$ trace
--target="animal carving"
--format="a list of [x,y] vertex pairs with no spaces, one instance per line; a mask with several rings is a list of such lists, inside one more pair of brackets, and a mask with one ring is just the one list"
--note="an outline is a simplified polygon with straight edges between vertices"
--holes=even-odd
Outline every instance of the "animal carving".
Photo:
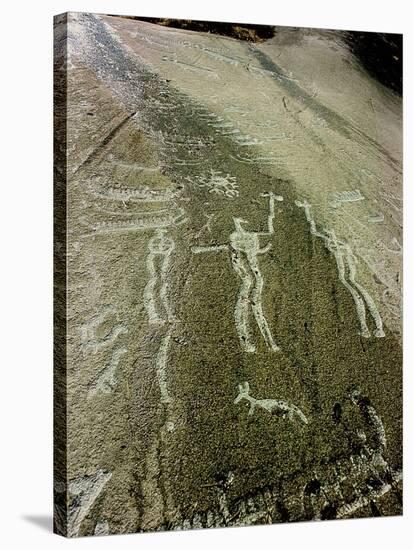
[[250,403],[249,415],[253,414],[256,407],[261,408],[271,413],[275,412],[279,415],[293,421],[293,420],[297,419],[301,420],[304,424],[308,424],[308,420],[301,410],[296,406],[285,401],[273,399],[258,399],[254,398],[249,394],[250,390],[249,382],[245,382],[238,385],[239,393],[234,402],[235,405],[244,399]]

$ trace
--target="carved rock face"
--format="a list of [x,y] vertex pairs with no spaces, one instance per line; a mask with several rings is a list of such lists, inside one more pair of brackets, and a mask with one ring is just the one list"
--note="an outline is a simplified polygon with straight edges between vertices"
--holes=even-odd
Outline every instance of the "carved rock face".
[[57,407],[58,466],[67,474],[57,494],[56,527],[71,536],[396,514],[401,512],[401,315],[401,101],[395,94],[387,93],[357,65],[340,32],[280,28],[268,42],[251,45],[244,41],[159,26],[112,16],[69,14],[67,23],[69,59],[56,55],[56,80],[68,66],[66,88],[57,89],[56,119],[68,131],[57,139],[57,175],[67,173],[66,179],[56,179],[58,224],[56,282],[64,329],[57,350],[57,380],[67,395],[67,413]]

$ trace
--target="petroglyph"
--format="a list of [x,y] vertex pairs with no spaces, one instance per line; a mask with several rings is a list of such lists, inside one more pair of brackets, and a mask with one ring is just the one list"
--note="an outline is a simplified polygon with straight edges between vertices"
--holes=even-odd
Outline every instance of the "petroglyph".
[[[86,323],[80,327],[80,331],[82,347],[83,351],[91,351],[94,355],[101,349],[112,345],[119,336],[128,332],[127,328],[121,324],[114,324],[117,319],[117,314],[116,309],[112,306],[105,306],[101,313],[94,316]],[[111,325],[110,329],[107,325]]]
[[401,318],[402,312],[402,307],[400,301],[400,291],[396,287],[392,288],[388,287],[383,291],[382,296],[382,303],[386,306],[393,316],[397,318]]
[[267,253],[271,245],[260,248],[259,236],[271,236],[274,232],[273,221],[275,214],[275,201],[283,201],[282,197],[271,192],[260,195],[269,197],[268,231],[262,232],[253,232],[245,231],[243,224],[249,223],[241,218],[233,218],[235,230],[230,236],[230,241],[229,245],[197,246],[192,248],[193,253],[214,252],[229,249],[232,267],[241,280],[241,285],[234,313],[236,327],[242,349],[250,353],[255,353],[256,347],[252,340],[249,323],[250,311],[253,316],[267,346],[273,351],[280,350],[273,338],[262,308],[262,294],[264,282],[258,264],[257,255]]
[[203,213],[205,218],[207,218],[207,222],[203,225],[195,235],[195,238],[199,238],[204,231],[208,231],[208,233],[211,233],[211,223],[215,216],[214,214],[209,214]]
[[191,178],[187,177],[187,181],[191,182],[200,188],[206,187],[209,191],[209,192],[217,195],[224,196],[231,199],[239,195],[238,185],[235,177],[227,173],[225,176],[222,172],[211,169],[210,174],[198,176]]
[[[149,319],[149,323],[164,323],[168,321],[173,321],[174,317],[169,306],[167,294],[168,288],[167,278],[170,266],[170,257],[175,247],[175,243],[171,238],[166,236],[167,229],[158,229],[148,243],[148,255],[146,261],[146,267],[149,278],[144,290],[144,305]],[[159,313],[163,309],[163,314]]]
[[[249,326],[249,310],[251,309],[261,333],[268,347],[275,351],[279,349],[274,341],[263,312],[261,298],[263,287],[263,280],[258,266],[257,255],[269,251],[269,245],[262,249],[260,247],[258,234],[246,231],[241,227],[245,221],[239,218],[233,218],[236,229],[230,236],[230,245],[232,267],[241,279],[242,283],[235,310],[235,321],[242,345],[247,352],[255,352],[255,346],[251,341]],[[271,213],[268,222],[269,234],[273,233]],[[270,200],[270,214],[272,209],[273,204]]]
[[[369,478],[368,484],[369,488],[367,494],[358,495],[350,502],[344,503],[338,508],[336,518],[345,517],[350,515],[371,502],[377,500],[396,487],[403,479],[402,472],[392,470],[383,456],[387,446],[387,439],[385,429],[382,421],[376,410],[371,404],[369,399],[361,394],[360,390],[356,388],[350,394],[350,399],[358,408],[360,413],[367,425],[371,427],[375,435],[374,439],[370,443],[363,431],[359,433],[360,439],[364,447],[364,451],[358,456],[354,456],[350,457],[352,466],[358,475],[363,475]],[[376,480],[375,486],[371,486],[371,478],[372,474]],[[346,481],[347,476],[342,477]]]
[[316,225],[311,213],[311,205],[306,201],[297,201],[294,202],[298,207],[304,209],[307,221],[310,225],[310,231],[313,235],[322,239],[326,247],[333,255],[336,261],[339,279],[341,282],[350,293],[354,301],[361,329],[360,333],[363,337],[367,338],[371,336],[366,320],[366,305],[374,321],[376,327],[373,333],[375,337],[381,338],[385,336],[382,320],[374,301],[365,288],[356,281],[357,259],[348,244],[337,239],[334,230],[326,229],[321,233],[317,230]]
[[280,126],[279,122],[275,122],[277,121],[272,122],[269,120],[270,121],[260,122],[256,122],[252,124],[258,128],[262,128],[267,129],[277,128]]
[[[376,282],[386,287],[382,293],[382,297],[381,302],[386,309],[390,316],[397,319],[401,319],[402,307],[402,283],[399,270],[391,277],[386,268],[386,253],[390,252],[382,241],[378,241],[374,249],[369,249],[361,248],[359,253],[365,263],[373,275]],[[392,254],[399,255],[398,251],[392,251]]]
[[403,480],[403,476],[401,472],[397,472],[394,476],[392,484],[385,483],[378,489],[370,491],[368,495],[357,498],[353,502],[344,504],[338,508],[336,515],[338,519],[346,517],[353,514],[358,510],[381,498],[393,489],[394,489],[394,485],[399,483]]
[[215,113],[211,112],[206,109],[204,109],[198,113],[198,118],[202,121],[206,121],[208,125],[212,125],[210,124],[215,123],[218,121],[223,122],[224,120],[223,118],[219,116]]
[[68,524],[67,529],[69,537],[74,537],[78,535],[81,524],[96,500],[111,477],[113,473],[100,469],[93,475],[87,476],[83,476],[69,482],[68,489],[73,501],[69,504],[68,513]]
[[124,221],[107,222],[105,221],[96,223],[91,227],[94,231],[90,236],[101,234],[124,232],[162,228],[166,228],[175,225],[180,225],[186,221],[185,212],[184,208],[180,207],[176,209],[171,209],[165,213],[165,209],[149,212],[140,212],[140,216],[128,221],[122,220]]
[[[391,490],[395,490],[402,477],[402,472],[392,472],[391,477],[391,483],[388,482],[388,476],[383,476],[377,470],[369,455],[361,453],[361,455],[352,455],[346,459],[340,459],[328,465],[316,469],[314,478],[318,483],[318,498],[313,497],[307,500],[310,516],[316,519],[324,519],[325,511],[331,509],[332,517],[343,518],[348,516],[371,502],[379,499]],[[339,504],[331,508],[331,502]]]
[[[285,521],[285,517],[297,520],[342,518],[350,516],[359,509],[369,505],[371,501],[379,503],[381,497],[392,491],[397,493],[397,488],[403,478],[401,471],[392,472],[391,483],[386,479],[382,479],[368,460],[358,455],[350,455],[321,464],[300,483],[301,488],[294,494],[290,493],[295,480],[289,479],[281,480],[273,485],[263,487],[244,497],[232,500],[227,496],[228,484],[217,485],[216,496],[216,506],[204,513],[195,512],[193,516],[186,517],[179,524],[175,524],[173,529],[193,528],[197,525],[208,527],[251,525],[259,523]],[[284,511],[281,518],[279,510]]]
[[126,204],[122,203],[122,205],[114,205],[115,210],[104,208],[96,204],[93,205],[97,212],[105,214],[109,214],[111,216],[126,216],[130,217],[135,216],[141,217],[157,215],[164,215],[170,213],[170,208],[158,208],[155,210],[140,210],[138,211],[130,209]]
[[379,223],[383,223],[384,221],[384,215],[382,214],[376,214],[378,215],[369,216],[367,219],[368,223],[372,223],[374,224]]
[[245,117],[249,115],[248,111],[241,107],[233,105],[226,107],[224,109],[225,112],[230,113],[234,113],[242,117]]
[[148,316],[150,324],[161,324],[168,323],[167,331],[163,334],[155,360],[155,366],[156,376],[160,393],[160,403],[165,406],[166,417],[163,425],[159,430],[159,439],[153,443],[147,457],[146,465],[147,471],[144,485],[148,490],[147,515],[145,511],[143,520],[145,527],[151,528],[154,517],[151,510],[158,510],[155,515],[166,508],[173,507],[172,493],[168,490],[166,500],[159,498],[159,504],[153,503],[154,496],[156,501],[160,496],[159,483],[159,476],[163,475],[158,454],[160,450],[159,445],[165,445],[165,434],[174,432],[176,424],[172,421],[170,405],[173,401],[168,389],[167,370],[169,349],[173,331],[177,321],[169,305],[168,290],[168,277],[170,269],[170,259],[175,247],[173,239],[167,236],[165,229],[158,229],[148,243],[148,254],[146,262],[149,279],[144,290],[144,303]]
[[375,408],[371,404],[369,399],[363,396],[358,388],[352,391],[350,397],[353,403],[358,406],[362,415],[366,420],[375,430],[377,437],[377,442],[375,447],[381,454],[387,448],[387,440],[384,426],[382,421]]
[[234,155],[230,154],[231,158],[241,163],[246,164],[256,164],[261,165],[259,164],[272,165],[280,165],[280,159],[274,154],[265,155],[257,156],[241,156],[240,154]]
[[102,188],[98,189],[91,189],[91,192],[98,197],[113,200],[120,201],[125,203],[130,201],[143,203],[166,202],[171,201],[179,197],[181,191],[173,188],[155,189],[147,187],[135,188],[110,187],[106,189]]
[[252,137],[249,134],[245,135],[237,135],[234,139],[234,140],[240,147],[247,146],[256,146],[261,145],[265,142],[263,141],[265,140]]
[[398,241],[396,237],[393,237],[391,240],[391,245],[394,245],[394,248],[388,246],[384,244],[385,249],[389,252],[393,253],[394,254],[401,255],[402,253],[402,246]]
[[178,136],[172,140],[165,138],[162,139],[162,144],[167,146],[176,148],[180,146],[184,147],[190,150],[197,149],[202,149],[206,147],[211,147],[215,145],[215,142],[212,138],[204,136],[202,137],[192,137],[189,135]]
[[[156,369],[157,377],[161,395],[161,403],[166,404],[170,403],[172,400],[169,393],[168,389],[166,373],[167,362],[169,347],[172,335],[173,330],[173,326],[170,326],[160,345],[156,359]],[[169,428],[171,425],[169,422]]]
[[261,197],[269,197],[269,209],[268,222],[267,220],[268,226],[268,232],[264,232],[258,233],[261,235],[273,234],[274,230],[273,223],[275,215],[275,201],[279,202],[283,202],[284,198],[280,195],[277,195],[272,192],[265,192],[260,194]]
[[121,358],[127,351],[127,347],[122,347],[113,351],[111,359],[108,365],[105,367],[96,380],[91,386],[88,393],[88,398],[95,397],[99,392],[106,394],[111,393],[115,388],[117,384],[116,371]]
[[334,208],[339,208],[343,203],[358,202],[366,199],[361,193],[360,190],[356,189],[357,190],[346,191],[333,193],[331,196],[330,205]]
[[162,50],[168,49],[168,43],[153,39],[153,35],[146,34],[142,32],[135,32],[131,34],[133,37],[143,41],[151,45],[159,46]]
[[234,124],[232,122],[226,121],[223,118],[219,117],[217,123],[212,123],[211,126],[218,129],[230,129],[234,128]]
[[255,408],[260,408],[271,413],[275,412],[276,414],[289,419],[290,420],[300,419],[304,424],[308,424],[307,418],[304,414],[298,407],[283,400],[271,399],[258,399],[254,398],[249,394],[250,390],[248,381],[238,385],[239,394],[234,401],[234,405],[245,399],[250,405],[248,415],[253,415]]
[[230,65],[237,67],[241,65],[245,65],[247,61],[246,59],[238,56],[234,56],[226,55],[217,51],[213,50],[209,48],[202,47],[202,52],[206,54],[215,60],[227,63]]
[[187,158],[173,157],[170,160],[170,165],[183,166],[197,166],[203,163],[201,160],[188,160]]
[[[235,29],[246,40],[161,26],[148,22],[118,17],[69,14],[66,24],[82,26],[84,43],[77,44],[63,115],[70,120],[63,154],[70,174],[88,157],[84,171],[67,180],[67,247],[61,237],[61,254],[67,254],[68,278],[68,373],[68,479],[108,467],[114,474],[79,521],[77,536],[271,523],[340,517],[396,514],[402,511],[400,346],[401,250],[401,183],[391,158],[401,167],[400,99],[370,77],[335,31],[277,28],[272,40],[250,42],[249,30]],[[82,503],[62,479],[62,532],[68,509]],[[114,308],[95,328],[80,326],[113,302]],[[293,201],[303,195],[312,203],[309,222]],[[121,132],[110,132],[115,123],[134,113]],[[364,327],[370,331],[370,340],[356,336]],[[364,112],[370,95],[376,113]],[[348,390],[353,381],[361,386],[362,392]]]
[[176,53],[172,55],[164,55],[161,60],[165,61],[175,64],[184,70],[188,70],[207,77],[215,79],[221,79],[217,72],[212,69],[208,67],[190,63],[180,60],[176,57]]
[[233,128],[229,128],[226,130],[221,130],[219,133],[224,136],[235,136],[240,134],[241,130],[239,128],[235,128],[235,127]]
[[157,524],[161,523],[165,507],[160,488],[160,481],[162,477],[159,460],[159,438],[154,438],[146,453],[145,462],[145,476],[142,482],[143,511],[142,512],[142,526],[144,530],[154,528]]
[[150,167],[140,165],[136,163],[130,163],[119,161],[113,161],[114,166],[119,166],[126,169],[139,172],[147,172],[152,173],[159,172],[161,167],[160,166]]

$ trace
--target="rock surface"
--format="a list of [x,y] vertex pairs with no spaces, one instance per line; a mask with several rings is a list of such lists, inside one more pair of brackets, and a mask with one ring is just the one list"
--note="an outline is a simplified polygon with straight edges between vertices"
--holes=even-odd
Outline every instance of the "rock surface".
[[402,119],[401,98],[372,79],[359,65],[337,31],[279,28],[272,39],[256,44],[220,36],[169,28],[123,18],[73,13],[56,20],[56,134],[56,186],[57,259],[56,263],[57,329],[67,335],[65,342],[57,340],[56,468],[61,470],[56,495],[56,531],[72,536],[400,514],[402,509],[402,391],[401,302],[402,191],[401,187]]

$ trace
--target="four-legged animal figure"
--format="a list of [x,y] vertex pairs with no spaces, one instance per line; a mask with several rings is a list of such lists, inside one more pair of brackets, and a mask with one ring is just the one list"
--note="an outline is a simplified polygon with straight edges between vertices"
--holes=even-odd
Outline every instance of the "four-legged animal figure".
[[239,393],[234,402],[235,405],[244,399],[250,403],[249,415],[253,414],[256,407],[261,408],[271,413],[274,411],[280,415],[286,417],[290,420],[300,419],[304,424],[308,424],[308,420],[302,411],[296,406],[285,401],[273,399],[256,399],[249,394],[250,388],[248,381],[238,385]]

